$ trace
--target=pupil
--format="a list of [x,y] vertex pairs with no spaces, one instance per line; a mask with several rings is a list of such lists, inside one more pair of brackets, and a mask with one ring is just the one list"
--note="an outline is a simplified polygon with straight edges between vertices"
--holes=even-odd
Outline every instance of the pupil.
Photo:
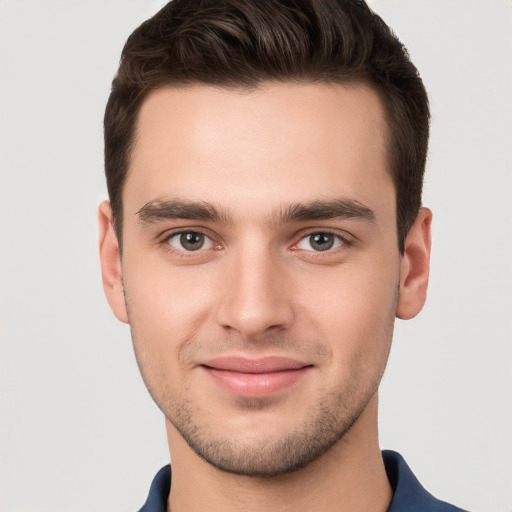
[[332,235],[324,233],[318,233],[311,236],[310,240],[311,246],[315,249],[319,251],[324,251],[330,249],[334,244],[334,238]]
[[204,243],[204,236],[200,233],[188,232],[190,233],[185,233],[181,235],[180,240],[181,245],[186,249],[192,251],[200,249]]

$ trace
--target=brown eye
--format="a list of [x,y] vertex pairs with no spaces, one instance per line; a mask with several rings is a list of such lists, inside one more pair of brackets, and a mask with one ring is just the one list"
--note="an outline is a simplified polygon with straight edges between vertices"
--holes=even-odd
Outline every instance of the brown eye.
[[202,233],[193,231],[188,231],[186,232],[176,233],[167,239],[168,244],[175,249],[183,251],[196,251],[203,249],[211,248],[213,245],[212,241]]
[[180,235],[180,245],[187,250],[194,251],[200,249],[204,244],[204,235],[197,233],[192,232],[190,233],[184,233]]

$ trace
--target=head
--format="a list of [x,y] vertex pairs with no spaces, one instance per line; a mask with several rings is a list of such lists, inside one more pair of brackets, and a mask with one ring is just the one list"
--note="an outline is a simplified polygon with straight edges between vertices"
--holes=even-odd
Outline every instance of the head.
[[430,245],[430,213],[421,206],[421,186],[428,134],[428,108],[424,88],[402,45],[363,2],[324,0],[305,2],[225,0],[175,0],[134,32],[126,44],[105,116],[106,170],[111,203],[100,206],[100,250],[106,295],[117,318],[130,324],[138,364],[149,391],[166,416],[171,445],[183,444],[218,469],[245,475],[271,476],[297,470],[331,452],[344,439],[346,446],[376,441],[376,395],[390,348],[395,316],[410,318],[419,312],[425,299]]

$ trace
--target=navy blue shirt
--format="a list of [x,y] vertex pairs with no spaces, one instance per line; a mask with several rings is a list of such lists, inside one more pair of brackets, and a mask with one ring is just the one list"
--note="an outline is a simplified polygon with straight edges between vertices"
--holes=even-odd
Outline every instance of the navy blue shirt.
[[[464,512],[463,510],[435,498],[423,488],[410,469],[401,455],[393,451],[385,450],[382,454],[388,478],[393,489],[394,493],[388,512]],[[171,482],[171,467],[167,465],[159,471],[152,482],[149,494],[146,502],[139,512],[167,512],[167,503]]]

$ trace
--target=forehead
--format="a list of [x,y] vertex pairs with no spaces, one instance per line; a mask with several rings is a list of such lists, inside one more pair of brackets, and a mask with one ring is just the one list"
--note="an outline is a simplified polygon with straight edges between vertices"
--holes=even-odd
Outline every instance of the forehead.
[[[376,200],[375,193],[392,183],[386,170],[384,114],[380,99],[370,87],[363,85],[289,84],[279,83],[266,85],[250,91],[223,89],[199,85],[186,88],[165,88],[152,92],[142,105],[139,115],[134,146],[125,191],[125,204],[133,203],[133,208],[139,208],[149,201],[164,196],[203,200],[235,208],[263,207],[268,203],[309,201],[331,195],[352,197],[364,203]],[[394,193],[391,189],[391,196],[379,198],[392,201]]]

